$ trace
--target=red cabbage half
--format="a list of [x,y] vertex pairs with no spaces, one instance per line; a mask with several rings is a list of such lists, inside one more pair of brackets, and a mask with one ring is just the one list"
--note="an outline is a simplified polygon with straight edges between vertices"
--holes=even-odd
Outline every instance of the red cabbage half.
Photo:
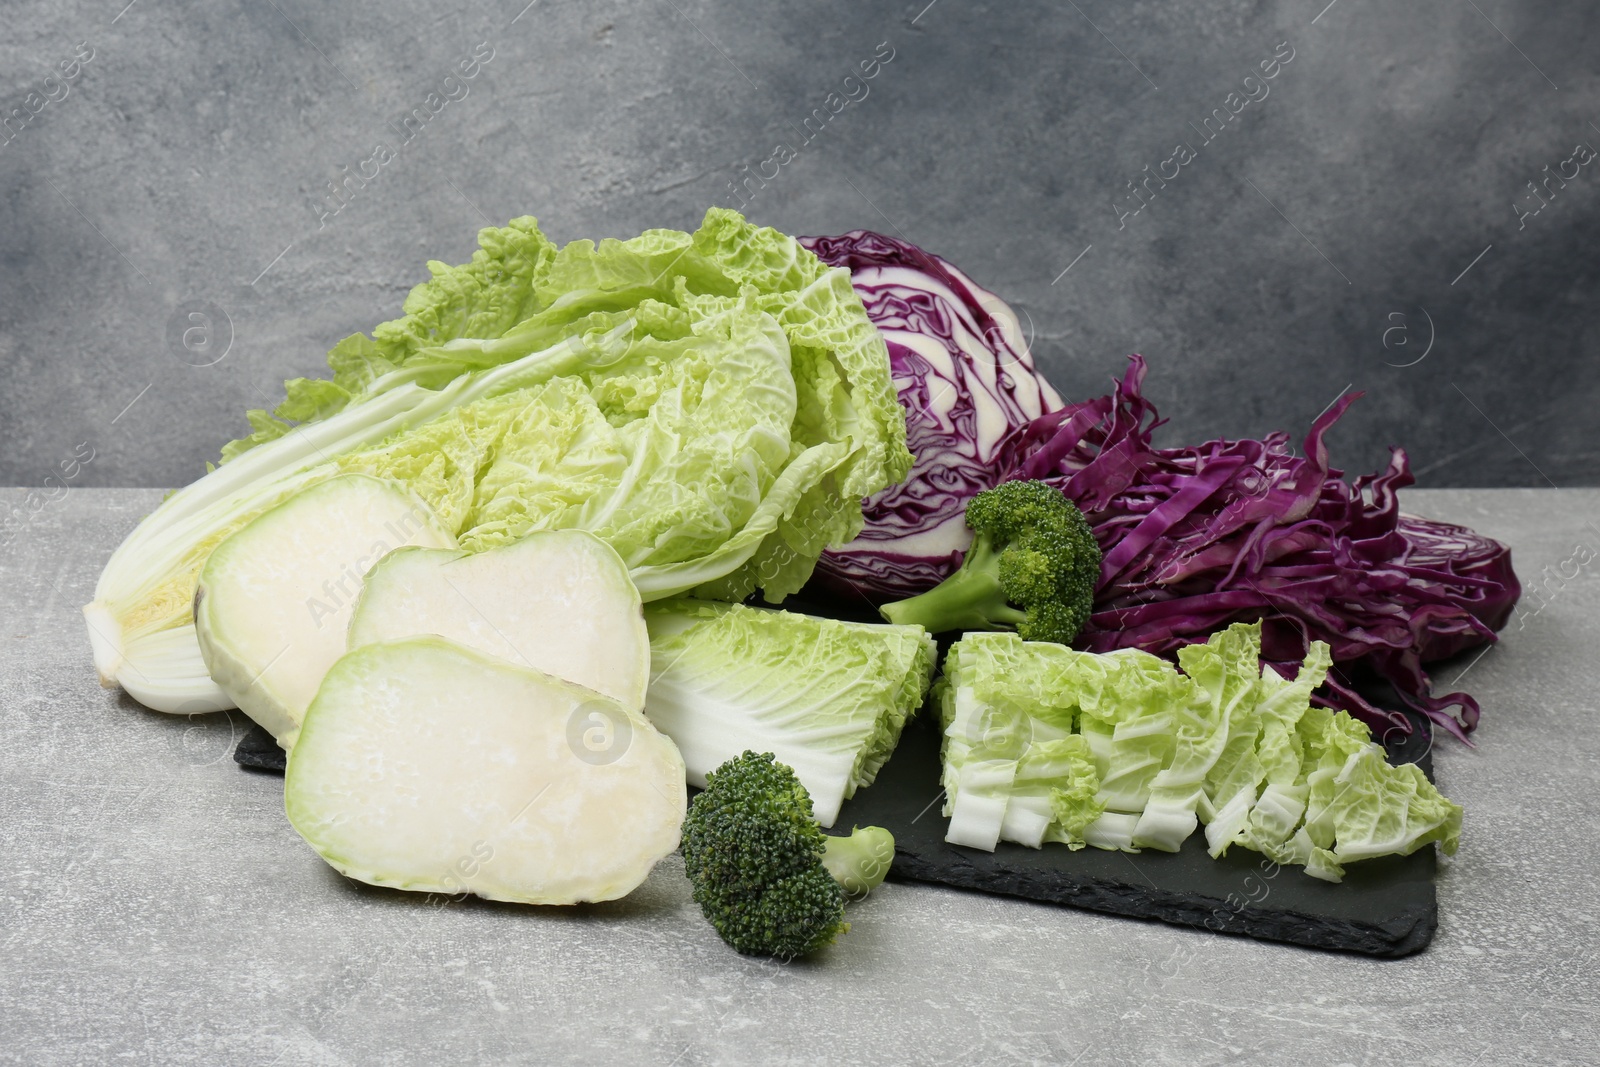
[[1168,449],[1152,448],[1151,431],[1163,420],[1140,392],[1146,364],[1137,354],[1113,393],[1047,414],[1019,433],[1015,445],[1027,455],[1009,477],[1040,478],[1060,487],[1088,517],[1105,555],[1095,611],[1075,645],[1099,652],[1127,646],[1167,654],[1235,621],[1263,621],[1263,656],[1289,677],[1313,640],[1328,641],[1336,665],[1318,702],[1350,711],[1378,734],[1412,732],[1406,715],[1376,708],[1352,688],[1353,671],[1368,667],[1392,685],[1404,702],[1462,740],[1477,725],[1480,706],[1465,692],[1432,697],[1423,664],[1495,640],[1521,592],[1507,547],[1463,527],[1411,517],[1398,511],[1397,490],[1414,482],[1404,450],[1393,449],[1388,470],[1347,482],[1329,464],[1323,436],[1360,393],[1345,396],[1314,422],[1304,441],[1304,457],[1293,455],[1286,434]]
[[974,494],[997,483],[1018,458],[1010,449],[1018,430],[1037,417],[1062,407],[1060,397],[1036,371],[1016,315],[998,296],[979,286],[949,263],[906,242],[861,229],[841,236],[798,239],[828,265],[846,267],[869,315],[887,342],[895,384],[907,417],[908,446],[917,459],[906,481],[865,500],[865,528],[851,544],[825,552],[816,569],[814,583],[835,596],[864,597],[874,604],[915,595],[937,584],[957,568],[972,537],[964,522],[965,506]]

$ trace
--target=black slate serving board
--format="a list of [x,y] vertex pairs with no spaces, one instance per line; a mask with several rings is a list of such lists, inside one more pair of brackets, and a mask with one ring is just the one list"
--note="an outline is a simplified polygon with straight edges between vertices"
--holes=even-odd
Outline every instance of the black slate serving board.
[[[874,784],[845,803],[834,831],[875,824],[891,830],[897,842],[891,878],[983,891],[1268,940],[1379,957],[1402,957],[1426,948],[1437,929],[1436,856],[1432,846],[1406,857],[1388,857],[1349,865],[1343,882],[1333,885],[1310,877],[1293,867],[1277,867],[1258,854],[1237,847],[1216,861],[1206,853],[1203,834],[1196,831],[1177,854],[1149,850],[1136,854],[1050,845],[1037,850],[1004,842],[991,854],[943,842],[947,821],[941,814],[939,735],[936,714],[925,708],[910,725]],[[266,731],[256,725],[239,743],[233,757],[242,767],[279,773],[285,770],[285,754]],[[1388,746],[1391,762],[1415,762],[1432,777],[1427,724],[1419,719],[1415,733]]]
[[[881,825],[895,834],[896,854],[890,877],[984,891],[1269,940],[1380,957],[1400,957],[1425,949],[1437,929],[1436,856],[1432,846],[1405,857],[1387,857],[1350,864],[1342,883],[1332,884],[1307,876],[1298,867],[1278,867],[1259,854],[1237,847],[1215,861],[1206,851],[1203,832],[1192,834],[1178,854],[1148,850],[1135,854],[1049,844],[1038,850],[1002,842],[993,853],[946,844],[937,719],[926,711],[911,723],[875,783],[844,804],[834,832],[865,825]],[[1415,762],[1432,777],[1425,723],[1414,734],[1389,750],[1391,762]]]
[[236,746],[233,756],[234,761],[243,768],[285,774],[287,753],[277,745],[276,741],[269,732],[259,725],[252,723],[250,730],[244,735]]

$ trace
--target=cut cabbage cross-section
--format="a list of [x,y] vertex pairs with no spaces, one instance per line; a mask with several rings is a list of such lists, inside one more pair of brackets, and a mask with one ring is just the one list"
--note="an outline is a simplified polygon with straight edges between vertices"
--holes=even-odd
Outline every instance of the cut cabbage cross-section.
[[366,570],[394,548],[409,545],[454,549],[455,541],[425,504],[398,484],[364,475],[345,475],[314,485],[263,513],[221,542],[201,570],[195,601],[196,635],[211,678],[253,719],[269,731],[285,749],[292,747],[305,711],[328,668],[346,651],[346,631]]
[[368,573],[348,631],[349,648],[419,634],[434,633],[513,663],[542,670],[619,700],[635,711],[643,708],[651,656],[639,594],[619,554],[605,542],[583,530],[537,531],[516,541],[472,555],[462,551],[409,548],[389,554]]
[[570,683],[496,659],[438,636],[422,636],[356,648],[332,666],[313,702],[288,763],[284,800],[289,820],[308,843],[340,873],[371,884],[424,892],[469,893],[496,900],[541,904],[615,900],[639,885],[657,862],[677,848],[687,800],[684,765],[676,747],[635,710]]
[[905,724],[921,705],[937,658],[934,640],[921,626],[856,623],[746,606],[685,598],[650,604],[645,613],[651,641],[652,670],[645,713],[682,750],[691,784],[704,787],[707,774],[743,752],[770,753],[792,770],[809,793],[818,823],[832,827],[844,800],[871,783],[896,746]]

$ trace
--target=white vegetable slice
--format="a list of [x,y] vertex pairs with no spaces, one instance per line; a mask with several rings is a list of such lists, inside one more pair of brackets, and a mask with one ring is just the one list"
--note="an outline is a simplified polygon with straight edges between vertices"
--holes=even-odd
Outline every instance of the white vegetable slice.
[[617,551],[593,535],[577,530],[537,531],[517,541],[475,554],[457,551],[410,548],[390,553],[368,573],[348,631],[349,648],[423,633],[437,634],[512,663],[541,670],[615,698],[637,711],[643,708],[650,667],[650,649],[639,593]]
[[945,838],[947,842],[992,852],[996,848],[1006,818],[1010,790],[1015,778],[1017,764],[1015,760],[993,759],[968,763],[960,769],[958,785],[946,807],[951,820]]
[[454,549],[454,539],[425,504],[397,484],[365,475],[345,475],[319,483],[258,516],[219,544],[201,571],[195,601],[196,636],[211,678],[286,749],[291,748],[305,711],[328,668],[346,651],[346,632],[365,570],[389,552],[405,544]]
[[425,892],[472,893],[494,900],[547,904],[616,899],[639,885],[654,865],[677,847],[687,801],[684,764],[674,744],[629,707],[552,676],[507,663],[435,635],[358,647],[332,666],[311,706],[288,764],[284,799],[289,820],[310,845],[342,874],[372,884]]

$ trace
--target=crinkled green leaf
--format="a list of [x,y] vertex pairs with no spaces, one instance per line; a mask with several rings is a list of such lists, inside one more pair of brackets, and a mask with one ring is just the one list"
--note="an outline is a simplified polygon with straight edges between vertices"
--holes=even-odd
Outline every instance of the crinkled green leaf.
[[340,411],[350,401],[350,393],[332,381],[317,379],[296,378],[286,381],[286,399],[274,411],[274,415],[281,419],[297,422],[305,422],[325,418]]
[[411,291],[403,317],[340,342],[328,356],[334,380],[293,379],[275,418],[252,416],[253,434],[224,448],[226,459],[404,383],[438,390],[461,377],[627,329],[626,355],[560,368],[517,389],[505,389],[337,461],[341,467],[404,480],[436,508],[469,548],[482,548],[539,528],[578,527],[602,535],[627,558],[647,596],[694,589],[703,596],[740,601],[759,588],[772,603],[801,588],[825,547],[850,541],[861,528],[861,497],[905,476],[911,462],[885,348],[842,270],[828,268],[786,234],[752,225],[733,212],[713,208],[696,234],[654,229],[630,240],[575,241],[556,251],[529,217],[483,231],[472,261],[456,268],[430,262],[431,279]]
[[365,394],[374,381],[396,368],[372,339],[363,334],[357,333],[344,338],[330,350],[327,359],[328,365],[334,372],[334,383],[351,395]]
[[535,292],[555,255],[555,246],[541,233],[533,216],[522,216],[501,227],[487,227],[478,233],[480,247],[468,263],[453,267],[437,261],[428,261],[431,278],[412,289],[403,306],[404,316],[376,326],[372,336],[385,358],[398,368],[419,350],[458,338],[497,337],[541,308]]
[[[330,383],[301,378],[287,381],[287,399],[276,411],[281,418],[301,423],[321,420],[341,410],[351,397],[366,396],[390,372],[407,364],[418,352],[460,337],[497,337],[539,309],[533,290],[549,267],[556,249],[541,233],[533,216],[514,219],[504,228],[485,228],[478,233],[480,247],[468,263],[457,266],[429,261],[430,279],[413,288],[404,303],[402,317],[376,326],[371,339],[359,334],[349,336],[330,349],[327,362],[335,377]],[[288,431],[287,423],[275,431],[252,421],[253,434],[225,445],[221,453],[225,462]],[[338,403],[336,389],[346,394],[344,402]]]

